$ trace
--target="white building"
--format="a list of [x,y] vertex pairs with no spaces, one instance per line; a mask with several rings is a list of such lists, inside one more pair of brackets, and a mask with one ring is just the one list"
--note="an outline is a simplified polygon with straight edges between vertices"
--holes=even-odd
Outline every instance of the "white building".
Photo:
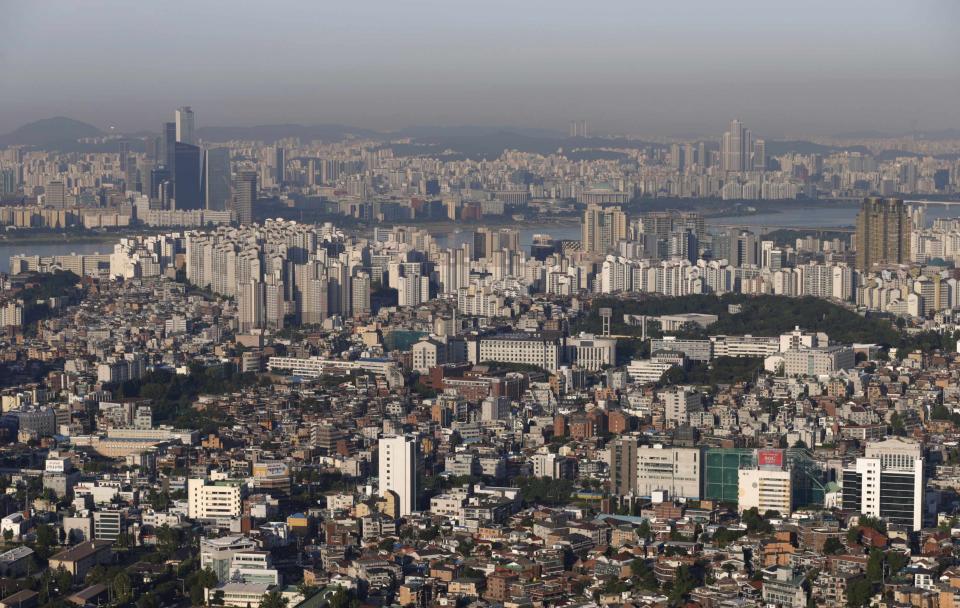
[[740,469],[738,480],[738,507],[741,512],[755,507],[761,515],[770,510],[776,511],[785,517],[790,514],[792,507],[792,474],[790,470],[774,470],[761,467],[756,469]]
[[852,348],[844,346],[827,346],[829,347],[806,348],[796,348],[787,350],[782,353],[784,360],[784,373],[789,376],[816,376],[830,374],[837,371],[854,368],[855,364],[855,355]]
[[857,458],[852,466],[844,469],[842,479],[843,509],[885,519],[893,523],[904,525],[913,530],[920,530],[923,525],[924,485],[924,460],[919,444],[899,438],[892,438],[887,440],[867,444],[865,457]]
[[697,448],[665,447],[661,445],[641,446],[637,449],[637,495],[649,497],[656,491],[666,491],[670,497],[697,500],[701,498],[702,476],[702,450]]
[[211,481],[207,479],[193,478],[188,480],[188,517],[192,519],[224,521],[240,517],[242,513],[242,499],[245,492],[245,484],[238,480],[226,480]]
[[379,438],[378,446],[378,460],[379,490],[381,495],[391,492],[395,494],[398,500],[400,517],[407,516],[417,511],[417,482],[416,478],[419,452],[418,445],[415,437],[398,435]]
[[591,334],[581,333],[577,336],[568,338],[567,343],[568,360],[582,369],[590,371],[598,371],[605,366],[611,366],[616,364],[616,338],[598,337]]

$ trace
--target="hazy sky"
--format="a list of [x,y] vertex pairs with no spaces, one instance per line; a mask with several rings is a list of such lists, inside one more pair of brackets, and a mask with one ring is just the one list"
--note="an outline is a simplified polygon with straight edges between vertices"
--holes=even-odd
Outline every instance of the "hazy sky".
[[587,118],[593,131],[666,135],[719,134],[729,119],[738,116],[762,136],[826,134],[867,129],[890,131],[960,127],[960,0],[677,0],[565,1],[269,0],[260,2],[208,0],[0,0],[0,132],[29,121],[59,114],[122,130],[157,129],[177,105],[192,104],[199,125],[247,125],[285,122],[350,124],[382,130],[415,125],[517,125],[565,130],[570,118]]

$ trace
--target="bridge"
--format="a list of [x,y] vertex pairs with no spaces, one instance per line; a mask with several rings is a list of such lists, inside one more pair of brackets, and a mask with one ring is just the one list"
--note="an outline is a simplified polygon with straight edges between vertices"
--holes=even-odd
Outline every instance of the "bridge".
[[720,222],[709,224],[712,226],[726,228],[759,228],[764,233],[776,230],[787,230],[814,234],[829,233],[855,234],[856,229],[849,226],[840,226],[836,227],[824,226],[800,226],[776,224],[756,224],[748,222],[742,222],[738,223],[726,222],[721,223]]
[[960,206],[960,201],[947,201],[925,200],[904,200],[904,204],[917,205],[930,205],[953,206]]

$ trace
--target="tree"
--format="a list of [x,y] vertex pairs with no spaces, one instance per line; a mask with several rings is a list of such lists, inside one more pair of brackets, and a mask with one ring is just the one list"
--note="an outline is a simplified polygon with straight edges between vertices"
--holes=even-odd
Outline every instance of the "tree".
[[838,538],[834,537],[829,537],[825,542],[823,546],[823,553],[830,555],[835,555],[844,552],[845,548],[842,542]]
[[677,571],[671,588],[668,597],[669,601],[672,606],[678,606],[682,604],[684,599],[698,584],[688,565],[682,565]]
[[85,578],[85,582],[88,586],[105,582],[107,577],[107,570],[101,565],[97,565],[88,572]]
[[849,583],[847,589],[847,604],[848,608],[860,608],[869,605],[873,592],[873,585],[867,580],[863,578],[857,578]]
[[159,608],[160,604],[156,596],[151,592],[147,592],[139,597],[136,602],[136,608]]
[[899,412],[894,412],[891,417],[890,424],[893,435],[898,436],[906,436],[906,429],[902,417]]
[[884,553],[877,548],[873,548],[870,550],[866,573],[867,579],[872,583],[880,582],[883,577],[883,572],[885,557]]
[[130,600],[132,593],[132,583],[130,577],[125,572],[121,572],[112,579],[111,585],[114,601],[120,604],[125,604]]
[[631,577],[636,585],[642,589],[651,590],[657,589],[658,585],[653,568],[652,570],[643,558],[635,558],[631,563]]
[[886,553],[886,560],[889,571],[892,575],[897,573],[905,567],[910,562],[910,557],[898,551],[891,550]]
[[187,584],[190,588],[190,597],[193,605],[199,605],[203,603],[205,599],[205,590],[215,587],[218,583],[217,575],[208,567],[200,571],[194,573],[186,580]]
[[36,534],[37,552],[42,557],[47,558],[52,552],[50,548],[56,544],[56,533],[50,525],[46,524],[41,524],[37,527]]
[[329,608],[348,608],[350,604],[350,596],[346,589],[342,587],[338,587],[335,592],[328,597]]
[[178,532],[165,523],[164,525],[157,529],[156,533],[157,543],[157,548],[159,552],[165,559],[170,557],[180,546],[180,541]]
[[14,535],[12,529],[7,529],[3,531],[3,535],[4,541],[8,543],[12,541]]
[[72,588],[73,582],[73,576],[62,567],[61,565],[54,573],[54,578],[58,590],[61,594],[65,594]]
[[644,540],[648,540],[651,536],[651,527],[648,521],[644,520],[637,528],[637,532],[640,538]]
[[274,590],[266,594],[261,601],[258,608],[287,608],[288,600],[281,595],[278,591]]

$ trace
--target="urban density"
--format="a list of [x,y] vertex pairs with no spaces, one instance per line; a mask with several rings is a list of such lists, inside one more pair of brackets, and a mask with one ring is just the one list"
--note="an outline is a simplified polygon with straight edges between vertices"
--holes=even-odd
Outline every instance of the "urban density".
[[204,120],[206,95],[139,129],[102,128],[64,117],[40,119],[0,138],[0,608],[135,607],[400,608],[960,608],[960,135],[956,130],[783,137],[736,118],[691,137],[613,132],[584,110],[549,129],[425,127],[406,131],[330,125],[217,126]]

